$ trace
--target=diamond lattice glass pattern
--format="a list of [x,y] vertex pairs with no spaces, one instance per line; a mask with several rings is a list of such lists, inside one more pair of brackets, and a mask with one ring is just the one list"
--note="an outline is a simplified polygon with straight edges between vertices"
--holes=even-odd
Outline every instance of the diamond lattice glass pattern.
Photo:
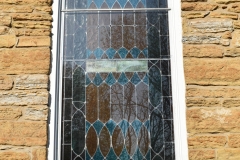
[[[114,160],[118,159],[125,160],[131,159],[136,160],[140,160],[144,159],[149,160],[156,159],[171,160],[175,159],[174,149],[172,108],[171,79],[168,26],[168,15],[167,11],[149,12],[114,12],[64,13],[64,20],[63,72],[62,117],[62,137],[61,146],[63,160],[104,160]],[[72,1],[68,0],[66,3],[66,9],[76,9],[87,8],[92,9],[111,8],[146,8],[167,7],[166,1],[147,0],[78,0]]]

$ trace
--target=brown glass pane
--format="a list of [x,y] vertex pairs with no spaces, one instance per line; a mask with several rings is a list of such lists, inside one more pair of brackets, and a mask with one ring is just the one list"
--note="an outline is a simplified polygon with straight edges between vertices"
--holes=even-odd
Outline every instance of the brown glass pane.
[[111,117],[114,121],[118,123],[119,122],[123,119],[123,88],[119,83],[115,83],[115,84],[111,86]]
[[142,82],[141,82],[136,86],[137,100],[137,118],[141,121],[143,122],[147,120],[149,116],[148,109],[148,86]]
[[86,144],[88,152],[92,157],[96,151],[97,147],[97,135],[93,127],[91,126],[87,134],[86,140]]
[[124,13],[123,16],[123,24],[126,25],[134,25],[134,13],[129,13],[131,12],[127,13]]
[[107,78],[108,74],[109,73],[99,73],[103,81],[104,80]]
[[143,79],[145,77],[146,73],[147,72],[137,72],[138,75],[140,79]]
[[95,72],[93,73],[94,72],[91,72],[87,73],[90,80],[93,81],[94,77],[95,79],[96,73]]
[[135,151],[137,144],[137,138],[135,134],[134,130],[131,125],[128,129],[125,140],[126,147],[129,154],[132,155],[136,152]]
[[[99,13],[99,25],[110,25],[110,15],[108,12],[107,14],[103,13]],[[108,7],[106,3],[104,2],[101,8],[102,9],[108,9]]]
[[113,59],[120,59],[121,58],[117,52],[116,54],[115,54]]
[[129,50],[134,47],[134,27],[132,26],[124,26],[123,29],[123,39],[124,47],[128,50]]
[[111,47],[115,49],[116,50],[117,50],[122,47],[122,27],[120,26],[112,26],[111,29]]
[[124,117],[127,121],[131,122],[135,120],[136,114],[136,97],[135,86],[130,82],[128,82],[128,83],[124,85],[124,108],[123,106],[124,110]]
[[118,80],[119,76],[120,78],[121,72],[114,72],[112,73],[115,79]]
[[131,54],[129,52],[126,57],[128,59],[132,59],[133,58]]
[[117,126],[114,131],[112,137],[112,145],[115,152],[118,157],[121,153],[124,145],[124,139],[123,134],[120,127],[118,126]]
[[139,58],[146,58],[144,54],[142,53],[140,53],[138,57]]
[[[115,12],[111,13],[111,25],[122,25],[122,14],[120,13],[113,13]],[[113,6],[113,9],[120,9],[121,8],[119,4],[117,3],[116,2]]]
[[[87,14],[87,26],[96,26],[98,23],[98,14]],[[89,8],[90,9],[97,9],[96,5],[93,3],[92,3]]]
[[91,85],[87,86],[86,91],[86,118],[90,123],[94,123],[97,119],[98,118],[98,114],[97,97],[97,86],[93,85],[95,84],[89,84]]
[[135,29],[136,37],[135,41],[136,39],[136,47],[140,49],[141,50],[145,49],[147,47],[146,36],[146,26],[136,26]]
[[110,27],[106,26],[102,26],[100,27],[99,28],[99,47],[104,50],[108,50],[106,49],[110,48]]
[[147,21],[146,17],[147,17],[146,13],[142,12],[138,12],[140,13],[136,13],[135,16],[135,25],[146,25],[146,19]]
[[104,123],[106,123],[110,118],[110,87],[105,83],[99,86],[99,98],[98,96],[99,100],[99,119]]
[[135,72],[125,72],[126,77],[130,80],[132,77],[134,73]]
[[111,145],[110,139],[110,135],[106,127],[104,126],[101,132],[99,137],[99,141],[100,149],[103,155],[106,157],[110,149],[110,143]]
[[139,133],[138,140],[138,146],[141,152],[142,153],[144,154],[142,155],[146,155],[149,148],[149,144],[150,142],[149,138],[148,131],[144,126],[142,126]]
[[98,28],[96,27],[91,27],[87,28],[87,48],[90,50],[94,51],[98,46]]

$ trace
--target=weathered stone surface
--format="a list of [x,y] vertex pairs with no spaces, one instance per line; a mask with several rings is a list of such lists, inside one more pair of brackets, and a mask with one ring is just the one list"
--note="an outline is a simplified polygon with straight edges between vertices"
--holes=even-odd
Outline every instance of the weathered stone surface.
[[21,49],[17,48],[19,49],[14,48],[16,49],[6,49],[0,50],[0,74],[26,74],[30,73],[41,74],[47,74],[49,73],[50,61],[50,49],[48,48],[33,48],[25,49],[27,48]]
[[181,2],[206,2],[208,0],[181,0]]
[[13,85],[13,81],[11,77],[12,76],[4,75],[0,75],[0,90],[8,90],[12,89]]
[[212,11],[218,8],[218,5],[214,4],[204,3],[191,3],[183,2],[181,6],[182,10],[185,11]]
[[41,146],[46,145],[47,139],[47,125],[46,121],[25,121],[20,122],[12,121],[0,121],[0,131],[1,129],[0,138],[0,145],[23,145],[30,146],[37,145]]
[[240,158],[240,149],[220,149],[218,150],[217,151],[217,159],[220,160],[239,160]]
[[15,88],[18,89],[47,89],[48,85],[48,77],[47,75],[43,75],[38,74],[34,75],[19,75],[15,77]]
[[234,13],[230,13],[218,12],[211,12],[209,16],[209,17],[216,18],[228,18],[236,20],[238,19],[238,14]]
[[222,105],[222,104],[220,99],[212,98],[201,98],[195,97],[197,98],[188,98],[186,99],[186,103],[187,107],[221,107]]
[[9,15],[13,16],[12,17],[14,21],[30,20],[43,21],[52,21],[52,16],[49,14],[45,14],[29,13],[13,13]]
[[33,11],[33,7],[28,5],[0,5],[0,8],[1,12],[10,13],[31,13]]
[[5,26],[0,26],[0,35],[2,35],[8,33],[9,29],[9,27]]
[[18,119],[22,114],[22,112],[20,108],[14,107],[10,106],[12,107],[0,107],[0,120],[11,120]]
[[200,43],[207,44],[219,44],[221,39],[221,35],[213,34],[204,34],[200,35],[194,34],[190,34],[192,35],[184,35],[182,41],[184,42],[182,43],[193,44],[202,44]]
[[15,35],[0,35],[0,48],[9,48],[15,45],[16,41],[16,39]]
[[15,151],[1,151],[0,154],[0,160],[31,160],[30,156],[27,152]]
[[197,59],[199,58],[185,58],[184,60],[184,64],[186,83],[189,84],[210,85],[239,85],[240,83],[240,58],[236,58],[232,59],[233,58],[227,58],[221,59],[213,58],[209,59],[205,58]]
[[236,2],[240,2],[240,0],[214,0],[214,2],[221,4],[227,4]]
[[233,3],[235,4],[231,4],[233,5],[229,7],[228,10],[228,11],[233,12],[240,13],[240,3]]
[[240,148],[240,134],[238,133],[234,133],[236,134],[229,134],[228,137],[228,146],[231,148]]
[[222,38],[225,39],[231,39],[232,37],[231,32],[229,31],[227,31],[223,33]]
[[50,36],[51,34],[51,29],[13,29],[16,36]]
[[194,97],[217,98],[238,98],[240,94],[240,88],[236,87],[229,87],[211,86],[187,86],[186,93],[186,97]]
[[203,149],[190,149],[189,152],[189,160],[211,160],[215,159],[215,150]]
[[205,134],[207,135],[200,135],[192,136],[188,138],[188,144],[189,148],[195,148],[193,149],[202,148],[223,148],[227,142],[227,140],[226,136],[222,135],[211,135]]
[[41,105],[48,104],[48,94],[47,90],[39,90],[33,91],[35,90],[31,90],[29,91],[1,91],[0,94],[0,105],[3,106],[20,105]]
[[51,44],[51,40],[49,36],[22,36],[24,37],[19,37],[19,44],[18,42],[17,47],[28,47],[49,46],[50,48]]
[[1,4],[8,4],[12,5],[13,4],[17,5],[22,4],[30,4],[34,5],[32,4],[41,5],[48,5],[52,4],[52,0],[1,0],[0,3]]
[[31,120],[36,121],[34,120],[40,121],[38,120],[45,121],[46,121],[48,116],[48,106],[44,105],[40,105],[38,106],[28,106],[24,109],[23,113],[23,117],[21,117],[25,120]]
[[221,46],[213,45],[192,45],[184,44],[183,47],[183,55],[186,57],[223,57],[223,50]]
[[234,21],[234,24],[233,22],[234,26],[233,24],[234,28],[236,29],[240,29],[240,21]]
[[204,133],[223,132],[239,132],[240,130],[240,109],[236,108],[192,108],[187,110],[187,124],[188,132],[191,133]]
[[47,21],[14,21],[12,24],[13,27],[17,28],[21,28],[36,29],[50,29],[51,27],[51,22]]
[[32,157],[33,155],[32,160],[46,160],[47,159],[46,155],[47,157],[47,149],[43,147],[39,148],[41,147],[37,148],[34,148],[32,151]]
[[224,52],[224,56],[232,57],[236,57],[240,56],[240,48],[230,47],[232,48],[226,48]]
[[36,8],[35,6],[35,11],[40,12],[47,13],[51,14],[52,12],[52,7],[48,6],[40,6],[42,7],[38,6]]
[[239,30],[235,30],[232,34],[232,38],[231,45],[236,47],[240,48],[240,31]]
[[196,31],[204,33],[209,32],[215,32],[232,31],[233,29],[233,25],[232,20],[228,19],[196,19],[189,21],[189,25],[194,28],[196,29]]
[[228,39],[221,39],[221,45],[225,46],[229,46],[230,44],[230,40]]
[[209,14],[209,12],[189,12],[191,13],[187,12],[183,12],[182,15],[184,17],[188,18],[188,19],[203,18]]
[[0,25],[5,26],[10,26],[12,20],[10,16],[0,15]]
[[240,105],[240,99],[225,99],[223,102],[223,107],[239,107]]

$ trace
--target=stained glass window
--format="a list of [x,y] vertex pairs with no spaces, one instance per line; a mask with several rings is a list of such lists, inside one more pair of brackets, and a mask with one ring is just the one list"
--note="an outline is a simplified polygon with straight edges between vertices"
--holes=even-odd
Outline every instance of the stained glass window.
[[[113,9],[160,8],[167,8],[167,0],[67,0],[64,4],[65,9],[90,9],[80,12],[76,11],[72,12],[65,12],[63,17],[64,25],[62,29],[63,33],[63,69],[62,116],[61,159],[66,160],[114,160],[118,159],[125,160],[131,159],[136,160],[149,159],[158,160],[171,160],[175,159],[174,150],[171,81],[168,24],[168,11],[164,10],[149,11],[145,10],[136,12],[127,10],[117,11]],[[99,9],[112,9],[112,11],[103,11]]]

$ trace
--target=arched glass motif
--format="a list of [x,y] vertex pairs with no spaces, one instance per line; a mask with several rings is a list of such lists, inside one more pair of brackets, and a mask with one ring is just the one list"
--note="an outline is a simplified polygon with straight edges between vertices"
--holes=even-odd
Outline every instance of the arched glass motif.
[[[167,0],[64,0],[63,5],[62,19],[64,23],[62,27],[63,39],[63,66],[62,119],[61,156],[61,160],[117,160],[126,160],[130,159],[137,160],[151,160],[155,159],[160,160],[175,160],[174,145],[171,84],[171,78],[168,23],[168,10],[148,10],[135,12],[131,11],[107,11],[116,9],[157,8],[167,8]],[[108,9],[103,11],[100,9]],[[98,9],[102,11],[95,11]]]

